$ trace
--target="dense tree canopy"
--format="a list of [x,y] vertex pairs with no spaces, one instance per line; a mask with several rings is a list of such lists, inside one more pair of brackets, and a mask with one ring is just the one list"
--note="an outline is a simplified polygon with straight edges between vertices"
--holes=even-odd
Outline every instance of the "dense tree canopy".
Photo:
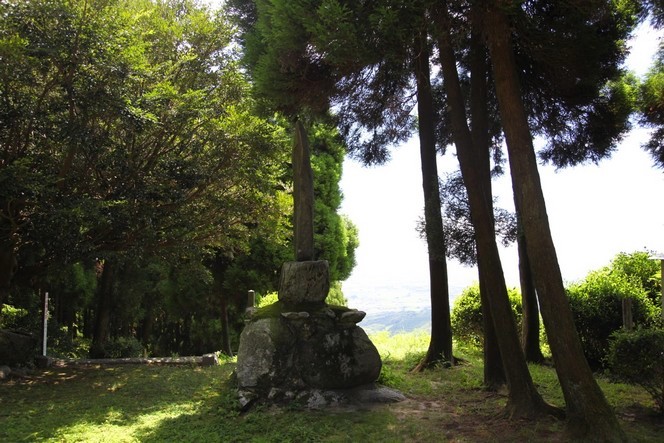
[[[256,105],[232,44],[233,29],[221,12],[214,13],[193,1],[110,0],[64,1],[13,1],[0,4],[3,19],[0,31],[0,116],[0,185],[1,305],[11,293],[11,303],[20,302],[18,287],[48,289],[67,307],[58,318],[75,331],[75,324],[96,324],[94,335],[129,334],[138,322],[147,341],[157,317],[162,329],[184,318],[179,334],[160,334],[173,337],[192,333],[192,315],[205,311],[205,306],[220,306],[220,294],[245,302],[246,289],[273,290],[279,265],[289,256],[291,238],[289,153],[291,142],[281,119],[257,116]],[[319,246],[331,263],[335,280],[347,279],[353,266],[357,235],[354,225],[337,214],[341,196],[338,186],[343,152],[333,133],[321,135],[315,158],[322,176],[316,188],[320,195]],[[71,291],[59,276],[73,271],[91,272],[96,268],[100,280],[95,290]],[[223,257],[222,268],[215,267],[210,257]],[[221,318],[216,308],[210,311],[209,321]],[[160,317],[159,312],[174,314],[173,318]],[[238,305],[233,314],[240,315],[243,307]],[[166,353],[173,345],[160,346]],[[83,321],[86,312],[95,317]],[[113,311],[107,319],[100,313]]]
[[189,2],[175,4],[136,1],[70,4],[66,2],[3,4],[7,52],[3,65],[3,185],[3,242],[11,238],[19,255],[33,244],[34,253],[48,259],[64,253],[66,261],[86,253],[98,254],[102,251],[153,251],[177,245],[212,244],[226,245],[246,231],[245,223],[268,211],[271,180],[280,164],[274,144],[287,142],[281,129],[252,115],[246,88],[229,47],[230,29],[220,17],[215,19]]

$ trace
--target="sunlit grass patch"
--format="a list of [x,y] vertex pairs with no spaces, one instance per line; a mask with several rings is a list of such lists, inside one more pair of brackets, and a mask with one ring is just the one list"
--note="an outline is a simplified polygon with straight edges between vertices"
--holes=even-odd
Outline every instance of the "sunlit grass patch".
[[370,338],[378,350],[382,359],[395,360],[403,360],[410,356],[422,354],[427,350],[430,335],[428,331],[421,330],[409,333],[399,333],[392,335],[387,331],[383,331],[371,334]]
[[[483,371],[481,351],[455,343],[454,353],[463,362],[449,368],[436,368],[413,374],[412,368],[428,347],[428,333],[420,332],[412,334],[373,334],[372,338],[383,356],[383,369],[380,382],[406,393],[407,401],[395,404],[309,411],[295,405],[283,408],[257,407],[246,413],[241,413],[230,376],[235,366],[232,362],[209,368],[189,366],[131,366],[107,368],[56,368],[27,379],[0,383],[0,442],[44,441],[51,442],[97,441],[112,442],[255,442],[454,441],[485,441],[499,435],[502,441],[563,441],[564,423],[552,419],[535,422],[496,419],[506,402],[506,391],[488,392],[482,387]],[[613,383],[600,376],[600,384],[628,434],[636,441],[655,441],[664,429],[664,424],[649,415],[653,405],[650,398],[641,388]],[[552,367],[531,365],[534,382],[546,400],[561,407],[564,403],[555,372]]]

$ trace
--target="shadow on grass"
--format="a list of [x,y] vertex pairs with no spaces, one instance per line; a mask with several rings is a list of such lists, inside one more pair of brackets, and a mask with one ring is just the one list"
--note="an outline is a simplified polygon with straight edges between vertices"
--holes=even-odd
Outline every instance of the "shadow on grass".
[[386,410],[349,411],[345,410],[307,411],[292,409],[258,409],[241,416],[234,390],[229,381],[234,365],[203,368],[196,367],[134,366],[75,368],[57,368],[33,377],[0,384],[0,442],[39,441],[133,441],[149,442],[310,441],[326,439],[334,441],[380,441],[390,427],[395,428],[395,418]]
[[[383,383],[400,390],[410,398],[406,402],[363,409],[328,409],[321,411],[257,408],[242,416],[239,412],[234,389],[228,381],[235,365],[229,364],[213,367],[128,366],[54,369],[37,376],[0,383],[0,442],[49,441],[233,442],[330,441],[562,441],[564,423],[551,420],[532,422],[501,420],[494,419],[506,401],[506,392],[490,393],[481,388],[482,366],[478,355],[469,352],[462,355],[469,363],[447,369],[435,369],[417,374],[409,373],[410,366],[420,355],[420,350],[406,349],[384,357]],[[603,388],[614,405],[627,432],[637,441],[655,441],[662,431],[661,422],[643,420],[644,408],[636,409],[632,404],[647,404],[648,396],[633,386],[603,384]],[[547,399],[559,399],[560,391],[553,369],[546,367],[531,367],[537,387]]]
[[210,368],[151,366],[130,366],[74,368],[55,368],[39,375],[0,384],[0,441],[27,441],[60,440],[88,440],[102,437],[107,441],[127,441],[131,434],[143,428],[150,428],[164,418],[195,412],[199,404],[217,396],[221,385],[228,377],[232,370],[232,364]]

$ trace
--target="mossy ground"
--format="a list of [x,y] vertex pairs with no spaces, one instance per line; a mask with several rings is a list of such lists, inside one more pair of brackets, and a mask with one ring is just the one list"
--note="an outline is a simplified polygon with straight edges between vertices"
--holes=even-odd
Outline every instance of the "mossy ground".
[[[449,369],[437,369],[417,374],[408,372],[426,350],[427,336],[423,333],[394,336],[379,334],[372,337],[385,362],[380,381],[402,391],[409,398],[405,402],[364,408],[341,408],[307,412],[294,405],[288,409],[258,408],[241,415],[229,380],[234,367],[232,362],[209,368],[189,366],[134,366],[67,368],[55,368],[0,382],[0,442],[36,441],[177,442],[353,442],[357,441],[390,442],[565,441],[564,423],[551,419],[534,422],[499,418],[499,413],[506,400],[505,392],[487,392],[481,388],[482,367],[477,351],[457,348],[455,352],[467,362]],[[600,379],[600,383],[627,434],[635,441],[660,441],[664,431],[664,420],[654,415],[652,399],[641,389]],[[554,371],[548,367],[533,366],[531,370],[539,390],[549,402],[561,406],[563,401]]]

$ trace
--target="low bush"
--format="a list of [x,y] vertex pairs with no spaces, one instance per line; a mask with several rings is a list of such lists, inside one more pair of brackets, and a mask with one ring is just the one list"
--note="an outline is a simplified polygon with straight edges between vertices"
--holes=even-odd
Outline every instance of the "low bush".
[[626,298],[632,299],[633,319],[635,326],[650,327],[656,324],[658,312],[640,284],[621,272],[614,272],[607,268],[589,273],[583,282],[570,285],[567,289],[570,305],[587,360],[593,370],[600,370],[605,369],[605,358],[609,350],[609,339],[612,334],[622,328],[622,301]]
[[102,355],[95,355],[95,358],[135,358],[142,357],[144,353],[143,345],[134,337],[118,337],[108,341],[108,342],[104,344]]
[[651,395],[660,413],[664,415],[664,329],[640,329],[635,331],[619,331],[612,334],[607,361],[611,375],[622,381],[641,386]]
[[[456,300],[453,307],[451,315],[451,319],[453,334],[455,339],[474,347],[481,348],[483,344],[483,320],[479,284],[476,284],[463,290],[461,294]],[[517,323],[517,327],[520,328],[522,313],[521,297],[519,292],[515,287],[508,290],[509,300]]]

